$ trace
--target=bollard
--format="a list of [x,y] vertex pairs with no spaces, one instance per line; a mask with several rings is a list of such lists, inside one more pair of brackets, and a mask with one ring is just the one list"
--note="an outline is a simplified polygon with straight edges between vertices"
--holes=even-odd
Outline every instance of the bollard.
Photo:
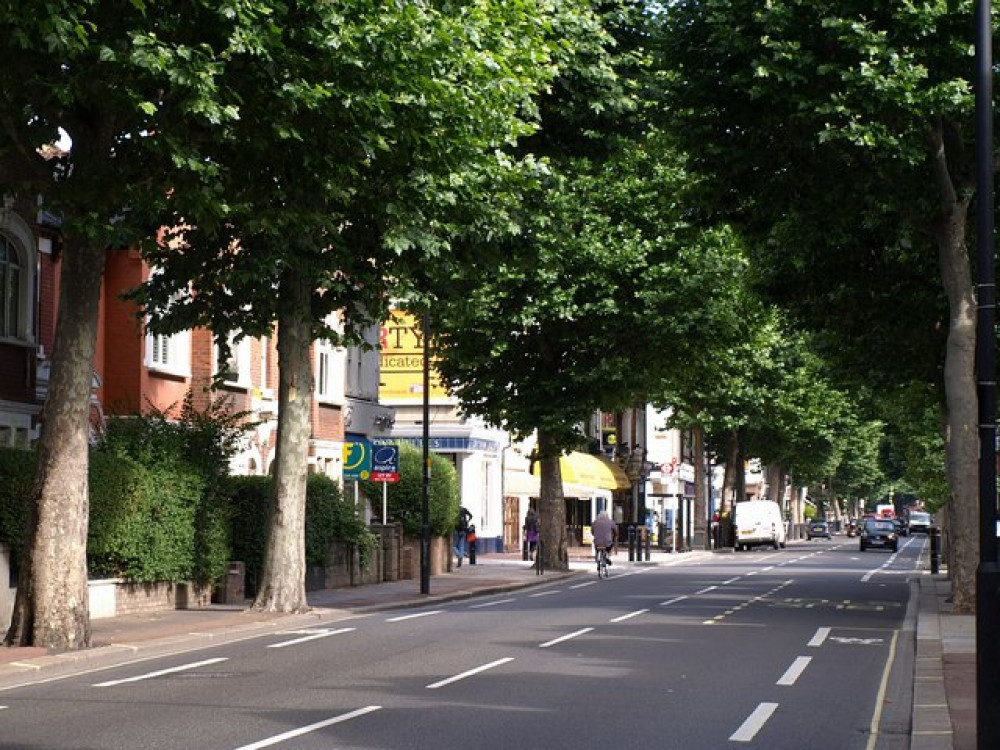
[[476,565],[476,531],[474,525],[470,524],[468,528],[466,537],[468,558],[470,565]]
[[535,562],[534,566],[536,570],[536,575],[542,575],[544,572],[544,565],[543,560],[544,556],[543,551],[543,544],[540,536],[535,546]]
[[635,562],[636,544],[636,529],[634,525],[630,525],[628,528],[628,542],[629,562]]
[[645,556],[644,558],[647,563],[651,560],[651,536],[647,528],[644,538],[645,543],[644,546]]
[[938,574],[940,569],[940,529],[933,525],[930,529],[930,551],[931,573]]

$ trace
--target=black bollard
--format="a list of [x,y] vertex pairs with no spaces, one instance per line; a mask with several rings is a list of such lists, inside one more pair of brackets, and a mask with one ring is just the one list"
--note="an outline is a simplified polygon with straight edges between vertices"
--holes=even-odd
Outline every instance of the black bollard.
[[651,560],[651,535],[647,526],[644,535],[644,541],[645,561],[648,562]]
[[930,529],[930,551],[931,573],[938,574],[940,570],[940,529],[933,525]]
[[467,533],[467,544],[469,564],[472,565],[476,565],[476,535],[475,526],[470,524]]
[[635,562],[636,546],[636,529],[634,525],[628,525],[628,544],[629,562]]

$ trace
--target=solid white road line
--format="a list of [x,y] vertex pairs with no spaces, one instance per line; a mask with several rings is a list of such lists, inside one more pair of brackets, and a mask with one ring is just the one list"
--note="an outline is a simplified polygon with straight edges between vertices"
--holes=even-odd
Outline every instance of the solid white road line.
[[738,730],[729,737],[729,741],[742,742],[751,742],[779,705],[778,703],[769,703],[765,702],[760,704],[743,723]]
[[611,619],[610,622],[613,623],[617,623],[622,622],[645,613],[649,612],[649,609],[642,609]]
[[293,730],[247,745],[241,746],[235,750],[259,750],[299,736],[379,710],[382,706],[371,705],[361,709]]
[[439,614],[444,610],[432,610],[412,614],[399,616],[387,619],[386,622],[398,622]]
[[874,750],[878,741],[882,711],[885,704],[885,697],[887,692],[888,682],[895,654],[899,632],[897,629],[893,633],[876,700],[875,709],[870,727],[867,750]]
[[581,635],[591,632],[595,628],[588,627],[546,642],[539,645],[540,648],[546,648]]
[[825,641],[830,634],[832,628],[828,627],[818,628],[812,639],[806,645],[810,647],[820,647]]
[[95,684],[94,687],[108,687],[154,678],[159,676],[181,672],[212,664],[223,662],[229,660],[226,658],[214,658],[193,663],[156,671],[123,679],[113,680]]
[[775,684],[782,686],[790,686],[794,684],[811,661],[812,657],[801,656],[796,658],[792,664]]
[[310,633],[304,637],[268,645],[268,648],[281,648],[335,635],[354,631],[356,628],[340,628],[338,629],[319,629],[308,631],[297,631],[301,633]]
[[446,679],[427,685],[426,689],[435,689],[466,678],[509,662],[513,661],[513,657],[506,657],[467,671]]

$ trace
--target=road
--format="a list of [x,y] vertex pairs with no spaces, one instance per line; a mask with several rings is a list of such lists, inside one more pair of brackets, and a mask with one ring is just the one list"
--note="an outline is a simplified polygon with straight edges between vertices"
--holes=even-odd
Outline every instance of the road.
[[0,692],[0,747],[11,750],[156,750],[293,748],[297,750],[459,748],[632,748],[814,750],[901,750],[907,748],[913,649],[912,615],[907,617],[911,575],[926,563],[926,537],[904,537],[899,553],[858,550],[857,540],[839,536],[830,541],[794,541],[785,549],[710,555],[656,566],[629,565],[620,552],[609,580],[598,580],[590,571],[547,587],[447,603],[434,608],[381,612],[201,650],[90,671]]

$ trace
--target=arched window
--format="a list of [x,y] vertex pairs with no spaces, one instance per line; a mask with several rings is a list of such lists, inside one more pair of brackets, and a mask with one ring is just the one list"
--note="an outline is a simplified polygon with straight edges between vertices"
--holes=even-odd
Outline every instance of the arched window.
[[20,330],[21,287],[22,262],[17,247],[12,240],[4,234],[0,234],[0,337],[18,337]]

